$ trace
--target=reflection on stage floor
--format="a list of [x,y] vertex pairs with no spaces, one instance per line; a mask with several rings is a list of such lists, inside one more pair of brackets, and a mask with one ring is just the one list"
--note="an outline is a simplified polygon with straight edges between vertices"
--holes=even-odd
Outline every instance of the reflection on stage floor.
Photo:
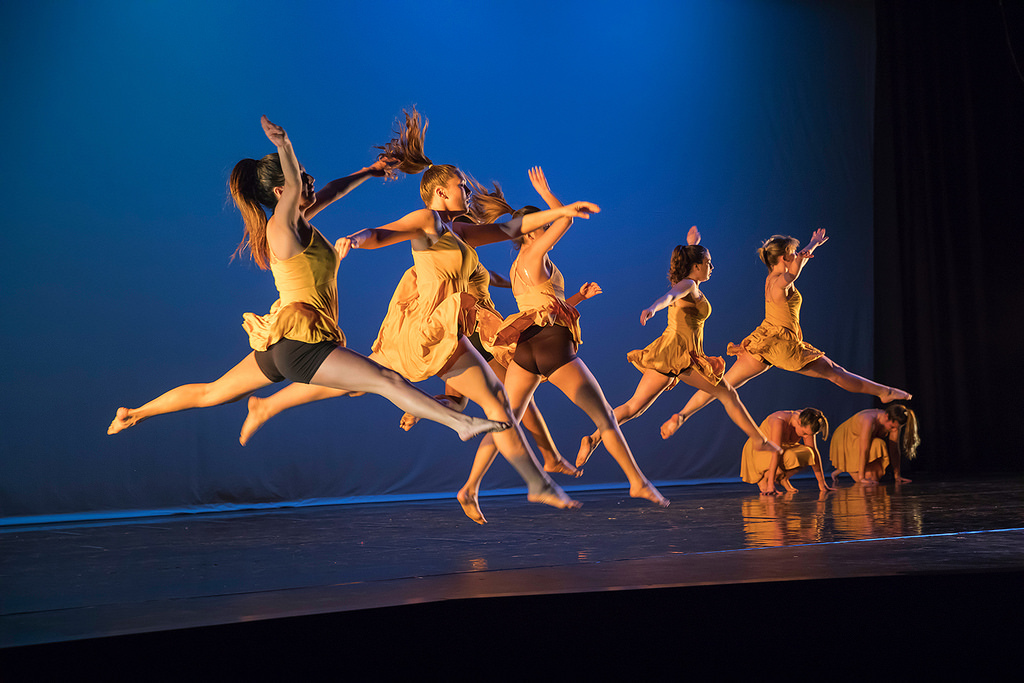
[[1020,476],[952,481],[915,480],[912,484],[863,487],[843,481],[838,491],[820,495],[813,479],[795,481],[799,493],[762,498],[754,486],[731,484],[670,487],[662,490],[673,502],[666,510],[628,497],[623,489],[573,493],[584,505],[580,510],[562,511],[528,503],[522,495],[483,498],[482,505],[490,523],[482,527],[465,518],[454,499],[378,504],[343,505],[127,519],[113,522],[0,527],[0,647],[5,647],[462,599],[879,576],[1019,571],[1024,569],[1024,482]]

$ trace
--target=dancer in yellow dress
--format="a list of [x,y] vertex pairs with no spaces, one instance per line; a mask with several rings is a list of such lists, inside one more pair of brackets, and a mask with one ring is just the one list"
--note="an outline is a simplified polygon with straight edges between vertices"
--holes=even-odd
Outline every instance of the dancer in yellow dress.
[[[572,224],[571,218],[561,218],[549,226],[526,234],[516,241],[520,251],[510,271],[511,286],[520,312],[508,317],[497,336],[497,343],[514,349],[513,360],[508,367],[504,382],[516,417],[520,417],[543,379],[550,381],[591,418],[608,444],[608,449],[627,477],[631,497],[646,499],[665,508],[669,503],[640,470],[620,430],[600,386],[576,351],[581,340],[578,310],[564,298],[564,278],[548,255]],[[483,477],[495,457],[480,447],[471,474],[463,488],[466,495],[476,495]],[[553,194],[541,169],[535,166],[528,172],[533,186],[553,210],[563,206]],[[493,197],[491,220],[505,213],[527,216],[539,215],[540,209],[531,206],[515,212],[499,197]],[[584,297],[586,288],[577,296]]]
[[901,404],[892,404],[883,409],[869,409],[857,413],[843,423],[835,430],[830,449],[830,459],[835,469],[831,475],[834,484],[840,473],[846,472],[859,484],[876,485],[891,466],[897,483],[908,483],[912,480],[901,476],[902,455],[906,454],[907,460],[915,458],[920,441],[916,416],[912,410]]
[[[801,295],[794,285],[807,261],[813,257],[815,250],[827,241],[824,228],[814,231],[811,240],[805,248],[797,252],[799,241],[790,236],[774,235],[757,252],[769,271],[765,284],[765,321],[738,345],[730,343],[727,354],[736,356],[736,360],[725,375],[726,380],[737,388],[774,366],[808,376],[826,379],[849,392],[875,395],[884,403],[896,400],[908,400],[912,396],[904,390],[879,384],[849,372],[831,360],[821,351],[804,341],[800,321]],[[678,430],[686,420],[716,398],[706,392],[696,392],[681,411],[662,424],[661,433],[663,438],[668,438]]]
[[[677,245],[673,252],[668,276],[673,288],[641,312],[640,322],[643,326],[661,309],[668,308],[668,324],[664,333],[645,348],[627,353],[627,359],[643,374],[633,395],[628,402],[617,407],[614,412],[617,422],[621,424],[644,413],[663,392],[674,387],[679,381],[719,399],[733,422],[764,450],[778,453],[781,449],[758,428],[732,385],[723,378],[724,360],[720,357],[708,357],[703,351],[703,326],[711,311],[711,305],[698,286],[709,279],[713,269],[710,252],[700,244],[701,236],[695,225],[687,232],[687,245]],[[582,466],[601,442],[601,434],[596,432],[582,438],[576,464]]]
[[771,440],[779,444],[783,450],[781,454],[757,450],[755,441],[749,440],[743,446],[740,469],[741,479],[745,482],[758,485],[762,495],[775,495],[777,491],[775,484],[780,483],[787,492],[798,492],[789,480],[798,470],[811,466],[821,492],[834,490],[827,485],[822,471],[821,458],[815,439],[820,432],[823,439],[828,440],[829,427],[826,417],[817,408],[806,408],[802,410],[783,410],[772,413],[761,423],[760,428]]
[[244,322],[253,352],[215,382],[179,386],[138,408],[119,408],[107,432],[112,435],[153,416],[198,407],[207,407],[237,401],[258,389],[287,378],[297,382],[310,383],[342,391],[380,394],[405,410],[449,426],[464,440],[487,431],[509,428],[509,423],[467,417],[442,405],[393,372],[344,347],[345,338],[338,326],[337,269],[354,243],[345,237],[332,246],[308,220],[372,175],[384,176],[391,162],[384,159],[352,175],[330,183],[314,194],[314,179],[299,165],[287,133],[264,116],[261,120],[264,131],[278,151],[259,160],[244,159],[235,166],[230,179],[230,192],[243,217],[246,232],[238,251],[249,250],[259,267],[272,270],[280,296],[267,316],[245,315]]
[[[353,248],[374,249],[410,241],[416,271],[403,277],[391,301],[370,357],[416,382],[434,375],[481,407],[488,417],[513,420],[505,389],[467,338],[475,326],[475,299],[467,290],[479,262],[474,247],[512,239],[560,218],[587,218],[601,209],[590,202],[577,202],[503,223],[479,225],[455,220],[467,212],[468,181],[456,166],[435,164],[423,153],[423,136],[427,126],[414,109],[396,138],[383,147],[382,157],[397,160],[396,169],[406,173],[423,173],[419,191],[426,206],[382,227],[363,230],[350,236]],[[516,422],[514,428],[494,433],[498,448],[527,484],[528,499],[561,508],[579,507],[543,472]],[[275,400],[280,410],[323,398],[321,390],[294,383],[279,392]],[[458,499],[468,517],[483,522],[477,497],[460,494]]]

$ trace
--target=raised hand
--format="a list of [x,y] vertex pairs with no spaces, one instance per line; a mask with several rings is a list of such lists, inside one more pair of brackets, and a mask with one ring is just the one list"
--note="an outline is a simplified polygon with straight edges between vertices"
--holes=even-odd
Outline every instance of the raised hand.
[[696,226],[692,226],[689,230],[687,234],[687,244],[692,246],[700,243],[701,235]]
[[540,166],[534,166],[528,170],[528,175],[535,190],[543,197],[551,193],[550,187]]
[[261,118],[261,124],[269,140],[276,146],[281,146],[288,142],[288,137],[284,129],[280,126],[271,122],[264,114]]
[[825,243],[828,239],[825,233],[825,228],[820,228],[815,230],[810,241],[804,249],[803,251],[809,256],[813,250]]
[[647,321],[653,317],[655,313],[650,309],[645,309],[641,312],[640,319],[640,325],[645,326]]

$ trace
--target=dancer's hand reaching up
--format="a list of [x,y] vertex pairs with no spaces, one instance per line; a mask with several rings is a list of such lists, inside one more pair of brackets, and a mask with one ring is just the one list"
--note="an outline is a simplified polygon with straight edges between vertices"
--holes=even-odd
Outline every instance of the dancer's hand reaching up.
[[270,141],[276,146],[282,146],[288,142],[288,137],[284,129],[280,126],[271,122],[265,114],[261,118],[261,124],[265,133]]

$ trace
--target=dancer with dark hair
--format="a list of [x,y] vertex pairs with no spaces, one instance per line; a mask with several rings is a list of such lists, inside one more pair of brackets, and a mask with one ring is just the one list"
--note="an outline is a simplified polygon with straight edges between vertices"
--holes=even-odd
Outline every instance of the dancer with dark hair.
[[[521,313],[509,317],[497,335],[497,342],[515,349],[505,377],[505,384],[515,416],[520,417],[543,379],[547,379],[591,418],[606,441],[609,451],[627,476],[632,497],[643,498],[663,507],[670,504],[640,470],[619,428],[601,388],[584,362],[576,354],[581,338],[579,314],[571,303],[566,301],[563,277],[549,257],[549,253],[572,225],[572,218],[566,217],[514,240],[519,251],[510,271],[511,286]],[[514,212],[497,192],[488,196],[476,195],[481,201],[490,200],[490,205],[484,211],[484,220],[492,220],[506,213],[526,217],[539,215],[539,208],[529,206]],[[486,452],[482,442],[469,478],[461,491],[468,496],[476,496],[482,479],[496,454]],[[534,166],[528,174],[535,189],[552,209],[561,208],[561,204],[551,191],[542,170]],[[588,289],[585,285],[574,298],[587,298]]]
[[285,130],[264,117],[260,120],[268,138],[278,150],[258,161],[246,158],[234,166],[229,183],[232,198],[242,214],[245,234],[237,252],[248,251],[260,268],[272,270],[280,296],[266,316],[245,313],[244,322],[253,352],[215,382],[179,386],[138,408],[119,408],[107,432],[113,435],[150,417],[197,407],[208,407],[236,401],[261,388],[283,380],[320,385],[345,392],[377,393],[402,409],[451,427],[464,441],[484,432],[509,429],[509,423],[468,417],[443,406],[390,369],[385,368],[344,347],[345,338],[338,326],[337,273],[339,264],[354,244],[350,238],[341,238],[333,247],[308,220],[371,176],[384,176],[392,163],[382,156],[374,165],[330,183],[315,194],[313,178],[300,165]]
[[[879,384],[849,372],[831,360],[821,351],[804,341],[800,321],[802,297],[795,284],[808,260],[813,258],[815,250],[827,241],[824,228],[814,232],[807,246],[798,252],[799,241],[789,236],[776,235],[766,241],[758,251],[758,255],[769,271],[765,284],[765,321],[740,343],[728,345],[728,354],[737,358],[724,377],[737,388],[774,366],[809,376],[827,379],[846,391],[874,395],[884,403],[896,400],[907,400],[912,397],[907,391]],[[716,398],[706,392],[696,392],[681,412],[673,416],[661,426],[662,438],[668,438],[678,430],[686,420]]]
[[[382,158],[396,159],[396,169],[412,174],[423,172],[419,190],[426,206],[382,227],[363,230],[350,236],[353,248],[374,249],[410,241],[415,266],[404,275],[392,298],[370,358],[392,368],[414,383],[435,375],[482,408],[490,419],[513,421],[508,398],[500,382],[466,337],[475,327],[475,297],[469,293],[469,283],[479,263],[474,247],[516,238],[559,218],[587,218],[601,209],[590,202],[578,202],[507,222],[478,225],[455,220],[467,212],[468,182],[457,166],[435,164],[423,153],[423,140],[427,125],[415,110],[407,114],[404,128],[382,149]],[[511,429],[495,433],[495,443],[527,484],[528,499],[561,508],[579,507],[542,470],[524,438],[518,423]],[[317,389],[294,383],[280,392],[275,399],[278,411],[325,397]],[[460,493],[459,502],[474,521],[482,517],[476,497]]]
[[783,410],[772,413],[761,423],[760,428],[771,440],[782,447],[782,453],[757,450],[755,442],[748,439],[743,448],[740,467],[741,479],[745,482],[758,485],[762,495],[775,495],[777,491],[775,484],[780,483],[786,492],[793,493],[798,491],[790,482],[790,478],[801,469],[811,466],[821,492],[833,490],[826,482],[823,474],[821,457],[816,442],[816,435],[821,434],[823,439],[828,440],[829,428],[827,420],[821,411],[815,408],[806,408],[802,410]]
[[830,448],[830,459],[835,469],[831,475],[834,484],[839,474],[846,472],[859,484],[876,485],[885,473],[892,467],[896,483],[908,483],[912,480],[901,476],[902,455],[906,455],[907,459],[914,459],[920,442],[917,419],[914,411],[901,404],[893,404],[881,409],[871,409],[858,412],[840,425],[836,430]]
[[[644,349],[628,352],[627,359],[643,374],[633,395],[628,402],[616,408],[614,413],[619,425],[644,413],[664,391],[672,388],[681,381],[722,401],[728,415],[762,450],[781,452],[779,446],[768,438],[756,425],[731,384],[723,379],[724,361],[721,357],[708,357],[703,351],[703,327],[712,310],[710,304],[698,286],[709,279],[713,269],[710,252],[700,244],[701,236],[695,225],[687,233],[687,245],[677,245],[673,251],[668,277],[673,286],[640,314],[640,322],[643,326],[661,309],[668,308],[668,324],[664,333]],[[596,432],[582,438],[576,464],[580,468],[602,441],[601,433]]]

